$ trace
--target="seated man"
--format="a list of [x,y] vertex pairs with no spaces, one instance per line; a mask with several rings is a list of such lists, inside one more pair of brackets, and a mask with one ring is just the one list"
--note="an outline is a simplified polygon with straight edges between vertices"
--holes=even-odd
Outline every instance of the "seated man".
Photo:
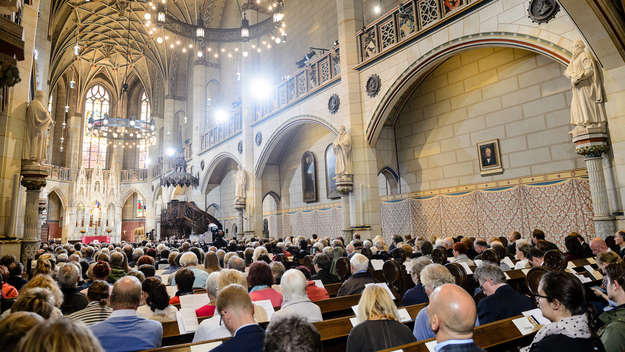
[[529,252],[528,257],[528,263],[529,263],[531,267],[535,267],[542,266],[544,262],[544,252],[538,248],[532,247]]
[[526,296],[514,290],[511,286],[506,283],[505,275],[501,269],[497,266],[489,263],[486,263],[476,269],[474,276],[487,297],[480,300],[478,304],[478,316],[480,324],[485,324],[499,320],[519,315],[523,312],[535,308],[533,300]]
[[[444,284],[456,282],[454,277],[445,266],[438,264],[429,264],[422,269],[420,273],[420,279],[424,287],[426,293],[429,297],[436,288]],[[428,339],[435,337],[435,333],[430,327],[427,307],[420,310],[415,319],[413,333],[417,341]]]
[[63,302],[60,308],[63,314],[67,315],[83,309],[87,306],[88,302],[87,297],[83,294],[82,294],[77,286],[80,273],[78,268],[75,264],[67,263],[60,268],[57,276],[60,287],[64,297]]
[[610,264],[605,269],[607,276],[607,292],[609,299],[613,301],[617,306],[613,309],[602,313],[599,317],[599,319],[603,325],[597,332],[605,348],[606,352],[617,352],[625,351],[625,263],[621,262]]
[[113,288],[110,303],[114,311],[107,320],[95,324],[90,327],[92,331],[106,352],[120,352],[141,350],[159,347],[161,343],[163,331],[161,323],[156,321],[150,320],[137,316],[136,311],[140,304],[142,295],[141,284],[137,278],[133,276],[125,276],[117,281]]
[[607,252],[612,250],[607,246],[607,245],[604,239],[599,237],[592,239],[590,243],[590,247],[594,256],[596,256],[602,253]]
[[340,296],[359,294],[363,291],[366,284],[376,282],[368,271],[369,261],[364,255],[355,252],[350,261],[351,272],[352,274],[340,287],[337,293],[337,297]]
[[321,280],[324,285],[334,283],[336,283],[340,281],[338,277],[331,273],[331,267],[332,261],[326,254],[320,253],[315,256],[313,262],[316,274],[312,276],[312,280]]
[[321,342],[320,335],[314,326],[304,318],[299,316],[290,316],[277,319],[272,319],[271,323],[268,325],[264,342],[264,350],[276,352],[289,352],[293,351],[304,352],[319,352],[323,351],[323,346]]
[[285,316],[300,316],[312,323],[323,320],[320,308],[307,297],[306,289],[307,283],[305,276],[302,272],[296,269],[289,269],[282,277],[280,285],[281,292],[283,296],[283,302],[280,310],[273,314],[271,320],[279,319]]
[[263,352],[264,330],[254,321],[254,307],[246,288],[236,284],[232,284],[220,290],[217,299],[217,309],[225,326],[233,334],[232,338],[224,342],[213,350],[215,352],[237,351],[254,352]]
[[444,284],[433,291],[430,297],[430,303],[428,307],[429,322],[432,330],[435,332],[437,344],[435,348],[437,352],[486,352],[476,345],[472,339],[476,316],[476,308],[473,298],[462,288],[454,284]]

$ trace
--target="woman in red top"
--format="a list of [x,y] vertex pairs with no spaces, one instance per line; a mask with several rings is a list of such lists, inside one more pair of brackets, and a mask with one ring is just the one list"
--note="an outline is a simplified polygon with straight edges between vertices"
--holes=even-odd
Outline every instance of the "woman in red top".
[[215,271],[208,275],[206,282],[206,292],[209,298],[209,304],[203,306],[195,310],[196,315],[198,318],[203,317],[211,317],[214,315],[216,304],[216,297],[218,293],[219,285],[219,279],[220,271]]
[[306,292],[308,298],[312,301],[317,301],[331,298],[330,297],[327,291],[324,287],[318,287],[315,282],[311,280],[311,274],[309,268],[305,266],[301,265],[295,268],[299,270],[305,275],[307,281]]
[[6,266],[2,265],[0,265],[0,275],[1,293],[3,298],[8,299],[12,299],[17,298],[18,294],[18,292],[16,288],[6,282],[9,276],[9,272]]
[[178,290],[173,298],[172,296],[169,303],[172,305],[180,304],[180,299],[179,297],[184,295],[193,294],[193,283],[195,279],[195,275],[189,268],[184,268],[177,271],[175,275],[175,281]]
[[282,294],[270,286],[273,284],[273,276],[269,265],[262,261],[255,262],[250,266],[247,279],[249,287],[251,288],[250,295],[252,301],[271,300],[273,307],[280,307],[283,300]]

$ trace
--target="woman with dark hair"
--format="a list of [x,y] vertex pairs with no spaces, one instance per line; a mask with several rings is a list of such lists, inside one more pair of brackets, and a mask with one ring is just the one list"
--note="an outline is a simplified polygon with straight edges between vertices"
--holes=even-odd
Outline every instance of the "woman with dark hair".
[[221,268],[219,265],[219,260],[215,252],[210,251],[205,255],[204,266],[204,270],[208,273],[217,272],[221,270]]
[[87,297],[89,302],[85,308],[69,315],[68,317],[73,320],[82,322],[88,326],[107,319],[111,314],[113,310],[112,308],[108,306],[109,297],[111,288],[107,282],[102,280],[96,280],[91,284],[87,290]]
[[545,274],[541,279],[536,297],[539,306],[543,315],[553,323],[542,327],[535,336],[530,346],[523,348],[523,352],[565,351],[570,352],[605,351],[601,341],[593,332],[591,325],[592,321],[585,295],[585,290],[579,279],[572,274],[561,271],[553,271]]
[[145,318],[162,322],[172,321],[176,321],[176,316],[177,308],[169,304],[170,297],[169,299],[165,285],[156,277],[149,277],[144,280],[142,284],[142,292],[146,304],[141,306],[137,310],[137,315],[141,316]]
[[550,250],[546,252],[545,251],[543,266],[552,271],[564,271],[567,266],[567,261],[566,257],[563,253],[556,249],[557,250]]
[[257,261],[250,266],[247,279],[250,290],[250,296],[252,301],[267,300],[271,300],[273,306],[278,307],[282,305],[283,298],[281,293],[270,287],[273,283],[273,277],[270,266],[263,261]]
[[446,265],[447,263],[447,252],[445,248],[439,247],[437,248],[436,248],[432,251],[431,256],[432,262],[437,264]]

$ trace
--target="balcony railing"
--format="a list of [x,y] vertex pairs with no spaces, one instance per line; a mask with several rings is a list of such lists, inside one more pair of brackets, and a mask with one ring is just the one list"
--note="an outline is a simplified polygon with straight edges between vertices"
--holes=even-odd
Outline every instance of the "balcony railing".
[[211,129],[206,133],[201,136],[201,152],[204,152],[210,149],[228,139],[242,132],[242,112],[240,107],[233,111],[231,117],[228,122],[219,125]]
[[359,47],[359,59],[361,63],[358,67],[400,47],[416,38],[424,35],[430,30],[454,19],[478,5],[485,3],[492,0],[467,0],[459,1],[437,0],[411,0],[405,2],[388,12],[356,34]]
[[72,179],[72,170],[69,168],[59,166],[49,165],[49,179],[53,180],[64,181],[71,181]]
[[338,48],[334,48],[317,58],[319,59],[314,60],[304,68],[298,71],[276,87],[271,93],[270,98],[263,104],[256,104],[254,108],[254,121],[259,121],[309,96],[341,78],[340,77],[340,59]]
[[121,177],[120,178],[121,182],[127,182],[125,183],[134,182],[139,182],[147,180],[148,176],[148,170],[146,169],[133,169],[129,170],[122,170],[120,175]]

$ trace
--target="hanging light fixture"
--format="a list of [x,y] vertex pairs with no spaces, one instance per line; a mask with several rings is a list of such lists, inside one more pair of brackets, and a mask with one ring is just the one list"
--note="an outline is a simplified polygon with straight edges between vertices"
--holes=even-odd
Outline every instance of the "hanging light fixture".
[[205,34],[204,28],[200,26],[196,28],[196,38],[201,39],[203,39]]
[[249,22],[246,17],[246,15],[247,14],[243,13],[243,17],[241,23],[241,37],[247,40],[249,37],[250,33]]
[[159,24],[163,24],[165,22],[166,18],[165,12],[163,11],[158,11],[157,16],[157,21]]
[[277,23],[283,20],[284,16],[283,1],[279,0],[274,6],[273,15],[273,23]]

